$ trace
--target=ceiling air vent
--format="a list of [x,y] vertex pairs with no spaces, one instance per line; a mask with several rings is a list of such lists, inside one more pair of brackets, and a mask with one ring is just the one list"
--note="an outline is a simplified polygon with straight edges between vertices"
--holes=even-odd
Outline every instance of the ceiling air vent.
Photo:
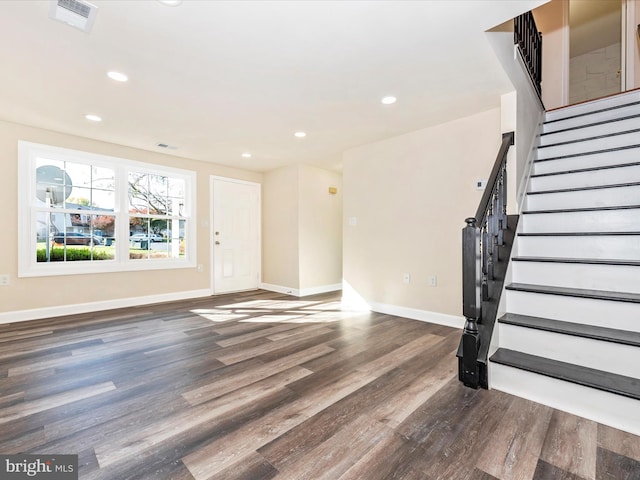
[[50,5],[50,10],[49,14],[50,18],[60,21],[86,32],[90,31],[94,23],[98,7],[88,2],[81,0],[51,0]]

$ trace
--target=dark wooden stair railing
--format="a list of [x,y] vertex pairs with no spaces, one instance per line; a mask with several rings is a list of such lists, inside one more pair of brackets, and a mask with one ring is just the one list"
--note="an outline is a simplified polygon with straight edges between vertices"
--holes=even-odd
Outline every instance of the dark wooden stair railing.
[[519,50],[536,93],[542,102],[542,34],[538,31],[533,14],[530,10],[514,19],[514,42],[517,46]]
[[514,131],[502,135],[502,142],[493,168],[475,216],[466,219],[467,226],[462,230],[463,296],[463,311],[466,321],[457,356],[459,360],[459,378],[465,385],[474,388],[488,388],[487,367],[488,349],[497,313],[498,305],[517,223],[517,215],[506,215],[507,197],[507,156],[510,146],[514,144]]

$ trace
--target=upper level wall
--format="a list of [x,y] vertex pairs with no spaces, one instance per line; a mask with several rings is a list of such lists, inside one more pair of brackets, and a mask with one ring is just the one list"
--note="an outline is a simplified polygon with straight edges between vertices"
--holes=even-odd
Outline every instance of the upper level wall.
[[[533,10],[534,17],[537,25],[543,36],[543,43],[542,92],[544,104],[547,110],[561,107],[575,102],[585,100],[585,96],[569,98],[570,85],[580,80],[574,77],[580,74],[578,70],[570,73],[570,33],[569,0],[553,0]],[[624,38],[626,53],[625,62],[626,66],[624,90],[640,88],[640,41],[637,31],[637,27],[640,23],[640,0],[624,0],[623,5],[623,11],[626,16]],[[590,98],[611,93],[610,89],[603,88],[593,90]],[[615,0],[594,0],[592,1],[611,2]]]

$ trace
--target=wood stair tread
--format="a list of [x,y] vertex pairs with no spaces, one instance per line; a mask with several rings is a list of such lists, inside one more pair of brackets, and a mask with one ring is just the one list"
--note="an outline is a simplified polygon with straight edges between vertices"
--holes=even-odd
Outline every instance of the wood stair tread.
[[640,294],[628,292],[620,292],[584,289],[543,285],[538,285],[517,283],[513,283],[504,287],[508,290],[544,294],[567,296],[582,298],[588,298],[602,300],[623,302],[632,303],[640,303]]
[[601,265],[626,266],[640,266],[640,261],[623,259],[611,259],[589,258],[575,258],[553,257],[544,257],[522,256],[517,257],[513,257],[512,260],[517,261],[531,262],[554,263],[584,264]]
[[640,347],[640,332],[635,332],[590,325],[525,315],[510,313],[506,313],[497,321],[501,323],[551,332],[568,335],[605,341],[633,346]]
[[580,192],[584,191],[605,189],[616,188],[622,188],[640,186],[640,182],[629,182],[631,183],[611,184],[593,186],[577,187],[550,190],[532,191],[527,192],[527,195],[535,195],[548,194],[563,193]]
[[592,388],[640,400],[640,379],[624,376],[587,367],[572,364],[507,349],[500,348],[489,358],[492,362],[520,369],[534,373]]

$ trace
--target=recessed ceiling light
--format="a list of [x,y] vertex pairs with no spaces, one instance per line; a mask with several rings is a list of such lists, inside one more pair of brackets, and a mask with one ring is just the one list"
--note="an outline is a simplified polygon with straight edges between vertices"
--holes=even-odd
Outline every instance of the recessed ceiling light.
[[240,155],[244,158],[251,158],[251,153],[245,152]]
[[397,98],[393,96],[387,96],[383,98],[382,98],[381,102],[386,105],[389,105],[395,103],[397,100]]
[[159,2],[160,3],[167,6],[177,6],[181,4],[182,2],[182,0],[158,0]]
[[107,76],[113,80],[120,82],[124,82],[128,81],[128,77],[124,74],[120,72],[114,71],[109,71],[108,73],[107,71]]
[[96,115],[90,114],[85,115],[85,117],[86,119],[94,122],[101,122],[102,120],[102,118]]
[[302,138],[306,136],[306,133],[302,131],[299,131],[294,133],[294,136],[298,138]]

